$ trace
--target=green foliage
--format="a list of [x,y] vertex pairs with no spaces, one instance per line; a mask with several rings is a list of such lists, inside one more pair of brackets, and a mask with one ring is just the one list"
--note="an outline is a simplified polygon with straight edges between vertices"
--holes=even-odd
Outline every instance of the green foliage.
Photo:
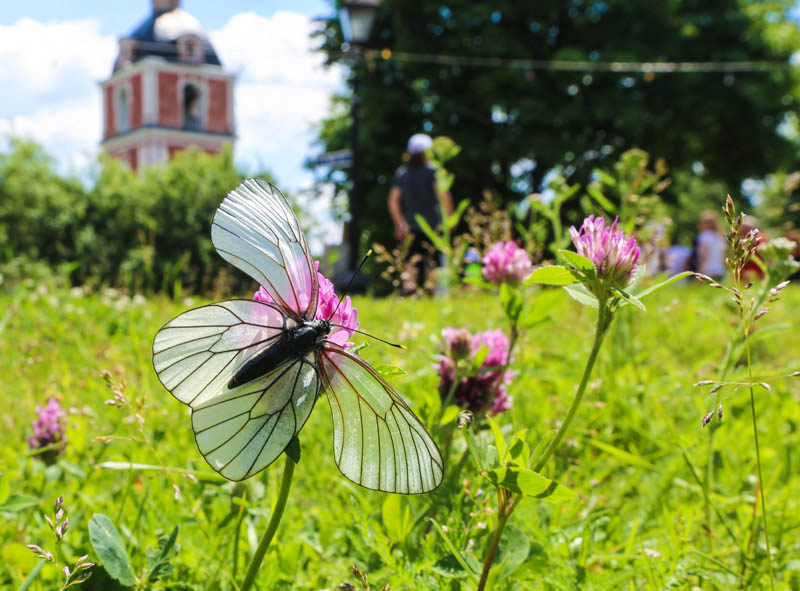
[[[98,565],[87,582],[72,589],[119,590],[92,546],[88,526],[95,512],[111,518],[142,589],[237,589],[259,536],[265,529],[281,474],[279,463],[243,483],[230,483],[216,475],[197,452],[186,408],[160,387],[151,365],[152,336],[166,320],[203,301],[173,302],[162,296],[135,301],[116,292],[57,289],[45,293],[24,287],[0,294],[0,367],[0,380],[14,397],[4,413],[0,458],[0,588],[18,589],[39,564],[25,544],[46,545],[53,536],[42,515],[62,493],[70,509],[70,528],[61,545],[68,565],[87,552]],[[729,392],[725,399],[725,418],[706,427],[715,429],[711,450],[699,420],[709,409],[709,397],[690,385],[715,371],[731,329],[725,293],[688,284],[648,296],[648,314],[631,314],[636,340],[624,346],[626,309],[619,310],[581,407],[561,448],[540,475],[572,489],[578,499],[555,504],[526,497],[508,522],[487,587],[503,591],[649,589],[699,587],[705,591],[727,591],[738,586],[744,561],[744,589],[763,589],[767,579],[764,547],[756,543],[741,557],[754,528],[755,466],[745,391]],[[390,496],[353,486],[335,468],[328,403],[321,399],[302,433],[303,452],[284,517],[256,583],[264,591],[336,589],[342,582],[353,582],[352,564],[369,573],[370,588],[472,590],[491,532],[495,497],[468,455],[458,476],[428,495]],[[475,434],[486,464],[502,450],[504,461],[524,466],[549,439],[567,407],[588,350],[594,312],[575,303],[559,290],[546,288],[528,297],[519,320],[549,314],[551,321],[526,330],[519,339],[513,368],[520,372],[509,387],[514,409],[494,418],[504,443],[488,425]],[[495,295],[472,292],[436,299],[354,299],[365,330],[409,346],[407,351],[375,345],[361,351],[372,364],[402,367],[407,373],[387,378],[430,428],[439,395],[430,365],[439,345],[430,338],[444,327],[462,325],[472,331],[500,328],[508,321]],[[771,380],[772,391],[757,398],[776,578],[789,589],[797,578],[798,537],[793,527],[800,509],[793,451],[800,443],[797,378]],[[793,323],[800,293],[790,285],[753,336],[752,349],[755,376],[796,372],[800,335],[796,330],[767,331],[769,325]],[[59,395],[68,414],[66,450],[51,467],[28,454],[26,441],[37,407],[50,395]],[[155,552],[178,524],[180,552],[169,559],[175,570],[153,583],[145,581]],[[705,519],[703,492],[691,470],[703,473],[710,453],[715,466],[710,498],[733,532]],[[114,395],[99,373],[106,368],[125,383],[130,409],[103,404]],[[49,564],[32,579],[28,591],[56,590],[64,577]],[[468,450],[459,435],[445,459],[447,479]],[[734,361],[730,380],[743,382],[744,367]],[[238,574],[233,578],[234,548],[238,546]]]
[[[149,168],[141,174],[134,173],[118,160],[101,156],[88,188],[75,179],[59,175],[52,160],[34,143],[12,139],[9,153],[0,155],[0,272],[8,284],[52,274],[46,267],[36,272],[36,263],[56,268],[74,284],[113,285],[134,292],[151,293],[157,291],[178,295],[182,290],[210,292],[233,280],[227,274],[227,266],[213,249],[209,230],[212,217],[223,196],[244,178],[234,167],[232,151],[228,148],[216,156],[195,150],[181,152],[166,166]],[[243,281],[237,281],[235,286],[243,288]]]
[[93,548],[103,567],[111,577],[126,586],[133,586],[136,582],[136,578],[120,534],[110,518],[102,514],[95,514],[90,521],[88,526],[89,536]]
[[[447,57],[613,62],[618,61],[763,61],[786,62],[800,44],[798,25],[790,16],[795,0],[642,3],[632,0],[597,2],[546,0],[533,3],[504,0],[488,3],[455,0],[446,4],[383,0],[369,49],[376,50],[351,68],[351,76],[359,79],[361,167],[366,194],[364,223],[370,243],[391,235],[385,208],[386,195],[408,137],[419,131],[451,137],[463,150],[451,167],[456,179],[452,194],[476,203],[485,189],[493,192],[507,204],[538,190],[548,171],[560,167],[571,183],[589,184],[594,169],[608,170],[624,151],[639,146],[657,159],[663,157],[675,173],[689,172],[697,161],[706,168],[706,181],[723,182],[730,193],[747,177],[758,177],[793,165],[795,146],[778,132],[779,125],[797,109],[796,79],[791,70],[727,73],[677,73],[528,70],[500,65],[464,65],[447,63]],[[329,119],[320,126],[320,151],[347,148],[348,111],[339,97]],[[344,50],[339,23],[334,15],[321,23],[318,41],[332,63],[352,64],[354,55]],[[445,63],[427,63],[404,59],[403,53],[435,56]],[[704,196],[705,209],[719,199],[718,194]],[[344,184],[345,175],[340,171],[329,174]],[[566,209],[578,212],[577,203],[569,202]]]

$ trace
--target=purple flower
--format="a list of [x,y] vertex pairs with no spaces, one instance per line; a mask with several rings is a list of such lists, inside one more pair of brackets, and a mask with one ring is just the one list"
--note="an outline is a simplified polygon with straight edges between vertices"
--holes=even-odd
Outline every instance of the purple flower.
[[[359,329],[360,323],[357,318],[357,310],[352,306],[350,297],[346,296],[340,306],[338,297],[335,293],[333,284],[318,271],[319,263],[315,261],[315,267],[319,284],[318,304],[314,320],[327,319],[334,325],[326,339],[344,347],[350,347],[354,344],[348,341],[354,330]],[[254,300],[269,303],[274,303],[274,301],[262,285],[253,297]]]
[[447,327],[442,330],[442,335],[444,346],[445,354],[454,360],[466,359],[472,354],[472,336],[466,329],[460,328]]
[[507,283],[516,284],[525,279],[531,272],[533,266],[529,256],[524,249],[520,248],[512,241],[500,242],[493,245],[483,258],[483,275],[486,280],[495,284]]
[[[506,385],[510,384],[517,373],[506,369],[509,360],[509,341],[501,330],[491,330],[472,335],[464,329],[446,328],[442,332],[444,347],[443,354],[437,356],[438,364],[434,366],[438,371],[440,379],[439,390],[444,401],[452,393],[454,403],[475,413],[489,412],[493,415],[510,409],[512,401],[506,390]],[[459,382],[453,391],[457,365],[462,372],[464,364],[459,365],[459,361],[466,359],[473,359],[479,350],[485,346],[489,349],[486,357],[479,369],[469,368],[471,375],[460,376]]]
[[635,239],[627,236],[621,231],[617,230],[618,217],[610,227],[606,227],[605,220],[601,217],[589,216],[584,220],[580,230],[570,227],[570,235],[578,253],[591,260],[595,265],[598,276],[612,286],[622,288],[626,286],[632,277],[637,267],[640,251]]
[[[37,450],[61,442],[66,444],[65,425],[65,419],[66,413],[55,398],[51,398],[45,407],[37,406],[36,411],[39,419],[33,423],[34,434],[27,439],[30,450]],[[36,454],[47,463],[51,463],[63,449],[64,445]]]

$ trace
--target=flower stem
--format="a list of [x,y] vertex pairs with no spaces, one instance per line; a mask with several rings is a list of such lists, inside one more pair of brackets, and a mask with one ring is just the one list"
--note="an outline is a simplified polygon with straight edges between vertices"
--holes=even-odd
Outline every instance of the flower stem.
[[499,499],[498,516],[498,523],[489,545],[477,589],[477,591],[484,591],[490,569],[494,561],[505,526],[513,511],[517,503],[518,497],[511,497],[511,492],[500,487],[498,490]]
[[757,427],[754,395],[753,378],[750,348],[750,329],[749,322],[745,322],[745,342],[750,385],[750,395],[751,411],[758,472],[758,477],[761,495],[761,503],[763,523],[770,580],[770,588],[774,591],[774,576],[771,555],[771,549],[767,524],[767,518],[764,483],[762,473],[762,467],[760,457],[760,451]]
[[533,467],[533,472],[538,472],[551,457],[562,440],[580,404],[605,335],[612,319],[612,315],[606,306],[606,301],[600,300],[598,308],[598,316],[593,346],[588,359],[577,391],[565,417],[559,429]]
[[253,557],[241,587],[239,591],[249,591],[252,587],[265,554],[268,549],[280,522],[285,508],[291,486],[295,463],[287,453],[286,456],[283,475],[280,487],[267,529],[261,539]]

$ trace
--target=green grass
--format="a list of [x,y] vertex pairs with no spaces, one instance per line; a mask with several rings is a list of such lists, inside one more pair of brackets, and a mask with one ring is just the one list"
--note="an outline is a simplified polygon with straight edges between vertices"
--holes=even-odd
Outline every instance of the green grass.
[[[151,343],[157,328],[190,305],[165,299],[133,300],[111,293],[83,295],[79,290],[22,289],[0,296],[0,380],[3,402],[0,424],[0,589],[18,589],[40,561],[23,545],[55,546],[43,515],[62,494],[71,524],[59,551],[62,565],[86,553],[97,563],[87,530],[93,513],[107,514],[119,529],[138,577],[146,570],[146,551],[180,525],[173,573],[152,588],[189,589],[235,589],[264,530],[284,459],[245,483],[224,482],[207,465],[194,445],[188,410],[161,387],[151,366]],[[693,388],[694,381],[714,378],[736,316],[720,291],[698,287],[671,287],[649,301],[647,315],[628,309],[620,313],[601,352],[589,391],[565,440],[544,472],[578,492],[579,501],[551,505],[526,499],[511,518],[497,563],[520,564],[496,589],[762,589],[768,584],[763,532],[756,504],[756,468],[747,391],[723,390],[725,418],[701,430],[700,418],[714,406],[706,388]],[[321,399],[300,436],[302,451],[286,513],[257,579],[259,589],[334,589],[343,582],[357,583],[349,569],[355,564],[368,573],[372,589],[475,589],[425,515],[445,526],[449,539],[471,559],[481,562],[493,522],[491,490],[469,463],[455,481],[426,496],[400,497],[363,490],[340,475],[334,463],[329,406]],[[424,420],[432,420],[437,381],[432,365],[442,327],[452,325],[478,330],[505,326],[498,301],[492,295],[469,292],[450,298],[420,301],[355,298],[363,329],[409,346],[402,352],[374,342],[361,352],[370,362],[402,366],[408,374],[390,379]],[[593,312],[563,296],[555,319],[525,334],[515,355],[514,410],[496,418],[509,433],[526,428],[532,449],[567,409],[591,345]],[[800,441],[799,378],[772,381],[772,392],[759,388],[757,404],[769,523],[778,589],[800,589],[800,505],[795,453]],[[771,376],[800,369],[798,324],[792,312],[800,302],[800,293],[791,289],[761,322],[763,338],[754,337],[755,375]],[[37,406],[57,395],[69,413],[67,449],[50,467],[29,455],[26,442]],[[131,408],[118,409],[103,402],[113,396],[100,374],[105,370],[124,383]],[[58,588],[62,576],[47,563],[29,585],[31,590]],[[710,456],[713,469],[710,522],[700,486],[692,472],[705,479]],[[104,571],[97,567],[82,589],[115,589]],[[464,451],[460,436],[445,462],[453,467]],[[739,365],[731,375],[744,381],[746,367]],[[771,333],[766,326],[792,323]],[[130,462],[154,467],[124,468]],[[29,502],[9,507],[13,499]]]

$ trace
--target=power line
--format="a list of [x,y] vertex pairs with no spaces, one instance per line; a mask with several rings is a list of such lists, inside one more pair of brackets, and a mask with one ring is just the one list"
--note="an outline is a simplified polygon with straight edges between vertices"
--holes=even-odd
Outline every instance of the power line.
[[364,50],[364,57],[369,60],[392,60],[408,63],[422,63],[455,66],[504,68],[534,71],[554,71],[587,73],[596,72],[657,74],[692,73],[724,73],[765,72],[787,70],[797,66],[788,62],[768,61],[600,61],[580,60],[545,60],[518,58],[480,57],[394,51],[387,49],[381,50]]

